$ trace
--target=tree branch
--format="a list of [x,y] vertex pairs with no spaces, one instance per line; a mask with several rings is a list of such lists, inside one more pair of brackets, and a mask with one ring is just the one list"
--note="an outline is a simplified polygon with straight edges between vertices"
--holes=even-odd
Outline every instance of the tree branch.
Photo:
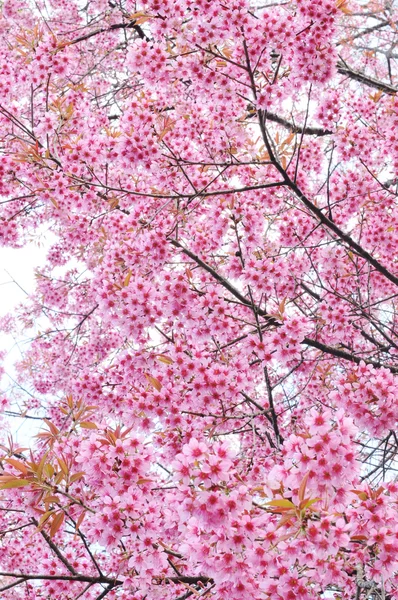
[[140,38],[149,41],[149,40],[140,26],[139,27],[134,20],[128,23],[122,23],[114,24],[108,27],[104,28],[97,29],[79,37],[72,40],[64,43],[65,46],[73,45],[79,43],[97,35],[108,32],[113,31],[120,29],[127,29],[131,28],[135,30]]
[[398,92],[398,88],[386,83],[382,82],[363,73],[355,70],[349,67],[345,62],[341,60],[337,64],[337,70],[340,74],[345,75],[354,80],[358,81],[363,84],[373,88],[378,89],[390,95],[394,95]]
[[89,582],[95,584],[99,584],[103,583],[105,584],[122,585],[123,582],[116,579],[104,576],[98,577],[79,574],[75,575],[65,575],[59,574],[55,575],[41,574],[30,574],[6,572],[0,572],[0,577],[10,577],[21,578],[25,580],[40,580],[82,582]]
[[[188,249],[184,247],[181,243],[174,239],[169,239],[170,243],[181,250],[185,255],[192,259],[195,263],[206,271],[227,290],[240,301],[242,305],[253,310],[253,303],[242,294],[228,281],[224,278],[214,269],[209,265]],[[279,325],[280,323],[273,317],[267,315],[266,311],[255,305],[254,305],[256,312],[265,318],[270,325]]]
[[[40,580],[59,581],[82,582],[97,584],[103,584],[112,585],[113,587],[121,585],[123,582],[117,579],[105,576],[99,577],[78,574],[76,575],[65,575],[59,574],[55,575],[41,574],[30,574],[6,572],[0,572],[0,577],[13,577],[21,580]],[[199,583],[204,583],[202,584],[212,583],[212,579],[203,575],[191,576],[180,575],[170,577],[164,576],[152,577],[158,584],[163,583],[176,583],[174,584],[185,583],[189,585]]]
[[320,350],[324,352],[333,356],[359,364],[363,362],[366,364],[374,366],[376,368],[384,368],[388,370],[393,373],[398,373],[398,367],[391,365],[386,364],[368,359],[362,357],[345,351],[334,347],[328,346],[322,343],[309,338],[305,338],[301,343],[306,345]]
[[[318,136],[319,137],[331,135],[333,131],[326,129],[318,127],[309,127],[305,126],[303,127],[295,124],[280,116],[268,111],[264,111],[264,113],[266,120],[274,122],[284,127],[293,133]],[[253,107],[253,111],[250,112],[247,118],[252,118],[250,117],[256,116],[257,112]]]
[[[54,542],[52,540],[48,534],[43,530],[41,530],[40,533],[54,553],[64,565],[67,569],[73,576],[77,576],[77,572],[67,559],[61,552]],[[36,519],[32,518],[32,523],[37,526],[40,525]]]
[[285,177],[286,184],[309,210],[314,215],[319,219],[319,221],[339,237],[343,241],[359,256],[374,267],[375,270],[381,274],[387,279],[398,286],[398,277],[393,274],[368,252],[343,231],[331,220],[322,212],[323,211],[310,201],[290,178],[279,163],[275,162],[275,166]]
[[11,583],[0,588],[0,592],[2,592],[17,586],[18,585],[26,581],[25,577],[20,579],[17,579],[17,580]]
[[[210,266],[175,239],[171,239],[170,242],[187,256],[193,260],[196,264],[206,270],[209,274],[242,303],[242,305],[254,310],[266,320],[269,326],[279,327],[281,323],[273,317],[270,317],[266,312],[244,296],[228,281]],[[398,366],[390,365],[362,357],[324,344],[315,340],[308,338],[304,338],[301,343],[320,350],[330,355],[358,364],[362,362],[378,368],[384,367],[393,373],[398,373]],[[249,334],[245,334],[222,347],[228,346],[245,338]],[[396,281],[398,286],[398,278],[390,274]],[[301,286],[308,291],[306,284]],[[368,254],[362,248],[363,253]],[[324,217],[323,213],[319,211],[322,216]],[[369,257],[378,264],[372,257]],[[385,268],[380,265],[383,270]]]

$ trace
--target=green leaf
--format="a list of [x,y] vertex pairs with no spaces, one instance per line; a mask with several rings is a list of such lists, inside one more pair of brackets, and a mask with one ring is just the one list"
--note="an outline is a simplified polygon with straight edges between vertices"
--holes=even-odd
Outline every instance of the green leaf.
[[320,500],[322,499],[318,497],[317,498],[306,500],[308,501],[304,501],[303,506],[300,505],[300,508],[304,509],[308,508]]
[[368,499],[368,495],[366,492],[359,490],[351,490],[351,492],[352,492],[358,496],[361,500],[365,501]]
[[281,498],[283,499],[278,499],[270,501],[266,503],[269,506],[275,507],[286,508],[295,509],[296,507],[290,500]]
[[54,467],[49,463],[48,463],[44,466],[43,471],[46,476],[47,477],[51,479],[53,476],[55,472]]
[[79,423],[80,427],[86,429],[98,429],[97,425],[93,422],[87,421],[83,421]]
[[42,527],[46,522],[54,513],[55,512],[51,509],[42,514],[38,522],[40,529],[44,528]]
[[0,490],[15,488],[26,486],[31,484],[31,481],[29,481],[25,479],[15,479],[7,481],[8,482],[1,483],[1,478],[0,481]]

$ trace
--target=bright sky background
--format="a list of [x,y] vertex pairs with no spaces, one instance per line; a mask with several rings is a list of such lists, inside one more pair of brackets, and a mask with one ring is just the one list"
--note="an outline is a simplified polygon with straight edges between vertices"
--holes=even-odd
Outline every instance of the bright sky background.
[[[29,243],[25,247],[18,249],[0,247],[0,318],[9,313],[14,314],[17,306],[26,299],[26,293],[30,293],[34,290],[35,282],[35,269],[44,264],[49,244],[43,237],[39,245],[37,241]],[[4,367],[7,374],[2,381],[2,392],[13,384],[10,378],[14,376],[13,365],[21,356],[18,346],[11,335],[2,334],[0,336],[0,350],[6,350],[7,354],[4,363]],[[11,431],[17,440],[26,444],[28,439],[36,432],[39,422],[17,418],[8,418]]]

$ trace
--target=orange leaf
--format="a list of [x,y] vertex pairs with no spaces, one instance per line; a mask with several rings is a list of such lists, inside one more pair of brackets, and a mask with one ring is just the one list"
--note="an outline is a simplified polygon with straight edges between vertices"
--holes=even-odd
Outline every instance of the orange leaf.
[[158,355],[157,358],[160,362],[170,365],[171,364],[173,364],[174,360],[169,357],[165,355]]
[[86,429],[98,429],[97,425],[93,422],[87,421],[83,421],[79,423],[80,427]]
[[278,529],[286,525],[288,526],[292,524],[292,516],[294,516],[290,513],[283,516],[282,516],[278,523],[277,528]]
[[279,305],[278,310],[279,308],[279,314],[282,316],[284,314],[286,302],[286,296]]
[[44,418],[43,421],[46,423],[50,430],[53,435],[57,435],[59,433],[59,429],[50,421],[48,419]]
[[69,471],[69,470],[66,463],[62,458],[58,457],[57,456],[57,461],[62,471],[65,475],[68,475]]
[[55,486],[56,485],[60,484],[63,479],[65,478],[65,474],[63,472],[59,472],[54,481]]
[[159,392],[161,391],[162,387],[162,386],[159,380],[156,378],[152,376],[145,374],[146,379],[147,379],[152,386]]
[[311,499],[307,498],[300,502],[299,508],[300,510],[305,509],[311,507],[314,503],[318,502],[321,498],[317,498]]
[[84,519],[86,514],[84,510],[80,515],[76,522],[75,529],[78,530]]
[[351,490],[352,492],[358,496],[361,500],[366,501],[368,498],[368,494],[365,492],[358,490]]
[[39,528],[40,529],[42,529],[42,527],[45,523],[54,513],[54,511],[52,510],[48,510],[42,514],[38,522]]
[[5,459],[5,463],[6,462],[13,466],[15,468],[20,471],[25,475],[27,474],[27,469],[25,465],[25,464],[18,460],[12,458],[9,458]]
[[39,480],[43,479],[42,478],[44,466],[45,466],[46,462],[45,463],[48,453],[47,451],[43,456],[39,464],[38,464],[36,473]]
[[309,471],[304,477],[300,485],[298,493],[298,497],[300,502],[302,502],[303,501],[305,496],[306,486],[309,476]]
[[128,273],[125,278],[123,282],[123,286],[126,287],[128,286],[132,275],[132,271],[130,270],[129,269]]
[[43,502],[46,504],[53,503],[59,503],[60,501],[59,497],[58,497],[54,495],[49,495],[43,498]]
[[85,472],[78,472],[71,476],[69,481],[72,483],[82,478],[85,474]]
[[58,531],[63,523],[64,519],[64,514],[63,512],[59,512],[58,514],[54,516],[51,526],[50,531],[50,537],[54,537],[54,536]]
[[374,496],[376,499],[383,493],[385,488],[382,486],[377,489],[377,490],[374,494]]

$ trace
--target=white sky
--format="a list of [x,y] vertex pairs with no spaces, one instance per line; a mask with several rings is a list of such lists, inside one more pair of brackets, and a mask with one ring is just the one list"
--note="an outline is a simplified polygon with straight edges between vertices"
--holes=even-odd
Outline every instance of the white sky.
[[[48,241],[41,239],[40,246],[37,241],[31,242],[23,248],[17,249],[0,247],[0,317],[14,313],[17,306],[26,299],[26,293],[33,292],[35,285],[35,270],[44,264],[49,245]],[[10,377],[14,377],[13,365],[21,356],[18,346],[12,336],[0,333],[0,349],[7,352],[4,363],[6,374],[2,380],[1,391],[7,390],[12,384]],[[8,417],[9,428],[15,438],[25,445],[36,431],[40,421],[35,421]]]

